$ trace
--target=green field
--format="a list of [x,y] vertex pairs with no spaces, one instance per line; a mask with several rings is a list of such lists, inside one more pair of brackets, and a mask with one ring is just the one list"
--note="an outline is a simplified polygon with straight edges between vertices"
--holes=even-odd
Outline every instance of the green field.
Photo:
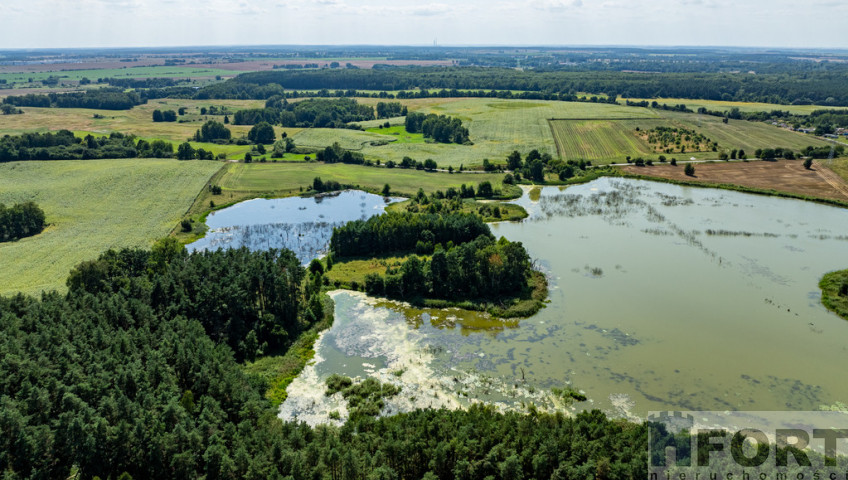
[[167,235],[186,211],[211,175],[221,167],[221,163],[205,161],[184,162],[168,159],[131,159],[127,160],[41,161],[0,163],[0,202],[7,204],[33,200],[44,209],[49,226],[41,234],[14,242],[0,244],[0,271],[3,279],[0,285],[0,295],[8,295],[19,291],[35,295],[42,290],[63,289],[70,268],[82,261],[94,258],[106,249],[135,246],[147,247],[156,239]]
[[[396,139],[394,143],[399,144],[411,143],[415,144],[426,143],[423,134],[419,133],[408,133],[406,130],[404,125],[394,125],[388,128],[370,128],[366,129],[367,132],[380,134],[386,136],[390,136]],[[406,117],[398,117],[402,119]],[[384,122],[389,120],[383,120]]]
[[636,128],[647,130],[658,126],[681,127],[697,131],[719,144],[718,152],[695,152],[664,154],[669,157],[674,156],[709,160],[718,158],[719,152],[743,148],[750,157],[757,148],[789,147],[797,151],[809,145],[817,146],[828,145],[825,141],[812,136],[790,131],[760,122],[733,120],[726,124],[718,117],[657,110],[658,117],[652,118],[621,120],[550,120],[550,129],[556,141],[559,154],[565,159],[586,159],[598,164],[623,162],[626,156],[656,159],[660,156],[644,139],[637,137]]
[[[484,158],[500,163],[514,150],[526,153],[533,149],[556,155],[556,147],[547,122],[552,118],[650,118],[658,116],[653,110],[616,105],[573,102],[512,100],[480,98],[432,98],[402,101],[412,111],[459,117],[469,130],[473,146],[428,143],[412,143],[396,142],[380,146],[365,145],[361,151],[368,159],[399,162],[405,155],[420,161],[432,158],[442,167],[463,165],[467,167],[482,165]],[[363,103],[376,102],[380,99],[360,99]],[[367,126],[377,126],[382,121],[366,122]],[[398,119],[390,119],[390,124],[400,123]],[[364,143],[364,137],[359,143]]]
[[216,203],[238,198],[240,192],[248,192],[253,196],[266,194],[279,196],[289,194],[300,193],[300,187],[311,185],[314,177],[320,177],[324,180],[335,180],[342,184],[358,185],[363,188],[379,192],[387,182],[391,187],[392,192],[412,196],[422,187],[427,193],[437,190],[444,190],[450,187],[458,187],[463,183],[476,185],[480,182],[488,180],[497,188],[501,183],[504,174],[479,174],[475,173],[453,174],[402,169],[396,168],[392,169],[341,164],[311,163],[232,163],[227,165],[225,172],[219,181],[224,190],[221,201],[216,200]]

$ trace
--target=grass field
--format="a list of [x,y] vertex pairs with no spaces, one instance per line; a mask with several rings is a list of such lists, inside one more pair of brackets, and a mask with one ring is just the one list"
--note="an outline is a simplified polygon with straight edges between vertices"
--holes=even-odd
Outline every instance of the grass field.
[[0,244],[0,296],[20,291],[36,295],[40,290],[64,289],[64,282],[71,268],[82,261],[94,258],[106,249],[135,246],[147,247],[156,239],[168,234],[189,207],[210,176],[222,166],[219,162],[146,159],[124,160],[55,161],[43,162],[14,162],[0,164],[0,202],[7,204],[32,200],[44,209],[49,226],[42,234],[15,242]]
[[[412,111],[459,117],[468,128],[473,145],[468,146],[430,143],[412,143],[396,142],[381,146],[366,146],[361,149],[367,158],[398,162],[405,156],[421,161],[431,157],[441,167],[480,166],[485,158],[495,162],[503,161],[515,149],[525,154],[533,149],[556,155],[556,146],[551,134],[547,119],[556,118],[585,118],[602,119],[626,117],[631,118],[656,118],[656,113],[648,109],[614,105],[571,102],[511,100],[480,98],[429,98],[402,101]],[[381,99],[360,99],[364,103],[375,103]],[[391,124],[399,123],[398,119],[389,119]],[[375,126],[381,122],[370,123],[366,126]]]
[[224,191],[218,203],[229,202],[228,198],[237,198],[239,192],[246,192],[254,196],[264,194],[280,196],[291,194],[300,193],[300,188],[310,185],[315,177],[320,177],[324,180],[334,180],[340,183],[356,185],[374,191],[380,191],[386,183],[390,184],[392,192],[412,196],[422,187],[427,193],[437,190],[444,190],[451,186],[458,187],[463,183],[476,185],[480,182],[488,180],[495,186],[500,186],[504,174],[452,174],[436,172],[428,173],[421,171],[396,168],[392,169],[341,164],[311,163],[229,163],[219,181]]
[[416,144],[425,143],[424,135],[420,133],[408,133],[403,125],[394,125],[388,128],[370,128],[366,129],[367,132],[380,134],[386,136],[390,136],[395,138],[395,143],[399,144],[410,143]]
[[319,128],[310,128],[301,130],[291,137],[297,146],[318,148],[328,146],[338,142],[342,148],[354,151],[362,151],[364,147],[374,144],[384,145],[396,141],[396,137],[368,131],[363,131],[343,129]]

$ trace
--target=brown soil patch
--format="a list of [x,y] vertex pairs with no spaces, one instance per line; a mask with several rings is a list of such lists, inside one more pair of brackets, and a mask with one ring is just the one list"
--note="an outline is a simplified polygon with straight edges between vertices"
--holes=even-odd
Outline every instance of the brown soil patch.
[[781,160],[775,161],[726,162],[718,163],[697,163],[694,178],[684,175],[684,166],[658,165],[647,167],[625,166],[621,168],[626,172],[634,174],[657,177],[675,180],[719,184],[731,184],[760,189],[768,189],[800,195],[844,201],[848,201],[848,184],[839,176],[819,162],[814,162],[812,170],[806,170],[800,160]]

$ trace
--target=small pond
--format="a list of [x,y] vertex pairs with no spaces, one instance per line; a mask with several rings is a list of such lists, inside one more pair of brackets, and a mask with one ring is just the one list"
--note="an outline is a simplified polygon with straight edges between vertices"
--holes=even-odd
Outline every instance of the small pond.
[[326,254],[333,228],[353,220],[366,219],[384,212],[386,204],[403,199],[383,197],[356,190],[347,190],[341,192],[311,197],[294,197],[275,199],[252,199],[211,213],[207,216],[206,223],[209,229],[205,237],[188,245],[188,251],[224,248],[238,248],[243,246],[253,250],[289,248],[304,263]]

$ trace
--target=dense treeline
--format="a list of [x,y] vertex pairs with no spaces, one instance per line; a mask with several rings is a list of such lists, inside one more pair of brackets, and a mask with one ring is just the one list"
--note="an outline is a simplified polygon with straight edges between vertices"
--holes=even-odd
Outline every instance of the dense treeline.
[[315,128],[347,128],[347,123],[371,120],[375,119],[374,108],[367,105],[362,105],[350,98],[328,99],[306,99],[302,101],[289,103],[282,97],[276,96],[266,100],[266,108],[242,110],[236,112],[233,123],[239,125],[252,125],[263,121],[272,124],[276,124],[286,127]]
[[418,252],[432,255],[429,261],[423,261],[413,254],[400,266],[399,271],[388,275],[368,274],[364,280],[367,293],[397,298],[414,298],[419,296],[450,300],[463,299],[499,299],[515,297],[527,289],[527,281],[531,273],[531,263],[527,252],[520,242],[511,242],[502,237],[497,243],[490,235],[482,235],[469,242],[449,246],[447,252],[440,244],[433,249],[432,236],[425,231],[415,247]]
[[330,248],[334,255],[339,257],[372,256],[393,252],[413,252],[420,239],[431,244],[431,248],[437,244],[447,245],[450,243],[459,244],[471,241],[482,235],[492,237],[489,227],[477,215],[459,214],[448,215],[400,213],[391,212],[364,220],[349,222],[343,226],[335,228],[330,243]]
[[406,115],[405,126],[408,133],[422,133],[425,138],[430,138],[437,142],[442,143],[470,144],[468,129],[463,126],[460,119],[443,115],[417,113],[413,112]]
[[8,208],[0,202],[0,242],[14,241],[15,240],[35,235],[41,232],[45,226],[45,215],[42,209],[32,201],[23,203],[16,204]]
[[113,131],[109,136],[96,137],[89,135],[83,138],[75,137],[73,133],[67,130],[61,130],[55,133],[27,133],[17,136],[6,135],[0,139],[0,162],[24,160],[67,160],[113,158],[169,158],[173,156],[173,147],[171,143],[160,140],[148,141]]
[[46,95],[30,94],[19,96],[8,96],[3,99],[3,103],[20,107],[23,106],[30,107],[79,108],[113,110],[126,110],[147,102],[148,96],[142,96],[136,92],[126,92],[119,88],[103,88],[88,90],[83,92],[61,93],[50,93]]
[[549,94],[574,94],[578,92],[602,93],[633,98],[682,98],[796,104],[848,105],[848,93],[844,88],[844,74],[838,71],[816,70],[799,75],[787,72],[755,75],[740,73],[654,73],[650,74],[609,71],[523,71],[499,68],[414,67],[410,68],[386,68],[365,70],[335,69],[297,71],[272,71],[248,73],[214,86],[201,89],[206,98],[235,98],[240,94],[254,99],[263,91],[276,90],[277,94],[283,89],[374,90],[383,91],[429,89],[490,90],[539,92]]

